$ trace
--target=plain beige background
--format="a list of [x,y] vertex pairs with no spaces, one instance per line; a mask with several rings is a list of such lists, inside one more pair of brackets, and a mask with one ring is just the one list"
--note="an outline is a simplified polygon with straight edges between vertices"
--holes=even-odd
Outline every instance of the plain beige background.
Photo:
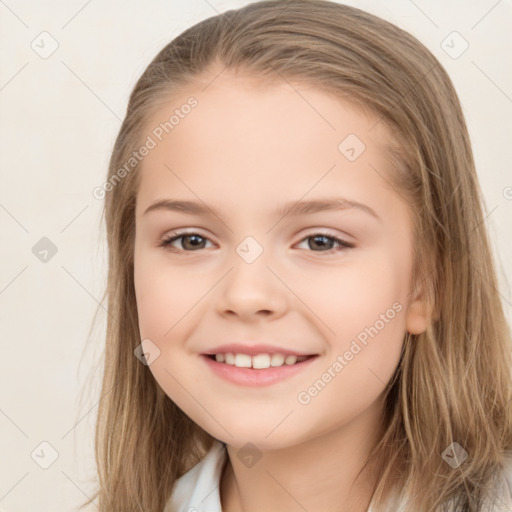
[[[107,305],[100,304],[106,277],[104,233],[98,229],[102,203],[92,192],[105,181],[109,154],[126,108],[127,98],[138,76],[157,52],[181,31],[206,17],[250,3],[246,1],[183,0],[117,1],[80,0],[40,3],[33,1],[0,0],[1,65],[0,70],[0,169],[2,180],[0,191],[1,262],[0,269],[0,318],[2,349],[0,364],[0,509],[15,512],[74,511],[94,487],[93,433],[101,371],[94,370],[101,357]],[[511,0],[450,1],[377,0],[344,2],[381,16],[412,33],[436,55],[452,78],[462,102],[474,148],[476,163],[487,205],[487,218],[500,273],[500,290],[509,320],[511,316],[512,243],[510,237],[512,222],[512,70],[510,65],[512,8]],[[96,327],[88,338],[93,315],[99,307]]]

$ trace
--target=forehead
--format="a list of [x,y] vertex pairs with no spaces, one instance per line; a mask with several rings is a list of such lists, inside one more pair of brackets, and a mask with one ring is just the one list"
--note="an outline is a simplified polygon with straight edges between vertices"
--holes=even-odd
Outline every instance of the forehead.
[[200,192],[217,196],[237,194],[241,200],[249,194],[253,198],[284,198],[289,190],[300,197],[313,187],[324,187],[325,191],[342,180],[346,186],[366,179],[369,185],[373,167],[383,170],[388,134],[383,122],[378,124],[378,118],[347,101],[307,84],[282,80],[272,82],[257,80],[247,75],[225,71],[215,77],[204,77],[192,85],[176,90],[163,101],[144,126],[141,139],[152,138],[154,146],[140,164],[141,177],[138,196],[143,200],[155,199],[164,189],[184,191],[189,196]]

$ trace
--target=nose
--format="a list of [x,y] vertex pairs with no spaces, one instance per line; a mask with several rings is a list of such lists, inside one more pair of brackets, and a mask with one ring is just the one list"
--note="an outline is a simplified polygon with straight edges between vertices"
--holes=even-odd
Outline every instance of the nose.
[[236,261],[220,284],[217,300],[217,307],[219,314],[226,316],[236,316],[246,321],[263,317],[276,319],[284,315],[288,307],[290,291],[277,276],[274,270],[268,266],[265,258],[261,257],[251,263],[242,260]]

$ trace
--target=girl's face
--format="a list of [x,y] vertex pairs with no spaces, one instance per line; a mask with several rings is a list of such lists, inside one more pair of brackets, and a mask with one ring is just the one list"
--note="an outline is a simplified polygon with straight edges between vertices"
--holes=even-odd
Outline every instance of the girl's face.
[[[246,76],[224,71],[209,84],[180,90],[148,123],[142,136],[148,149],[142,159],[136,209],[135,284],[141,338],[150,363],[149,368],[162,389],[188,416],[214,437],[239,448],[249,442],[261,449],[292,446],[356,424],[360,433],[381,423],[382,395],[398,364],[406,331],[420,333],[427,327],[420,293],[412,287],[413,244],[409,209],[391,187],[385,162],[386,128],[346,102],[303,84],[262,86]],[[281,363],[279,353],[314,356],[299,364],[254,369],[215,362],[205,354],[236,352],[237,365]],[[172,208],[171,201],[191,202],[191,206]],[[262,357],[248,358],[255,345],[269,345],[255,350]],[[222,348],[228,344],[240,344],[239,348]]]

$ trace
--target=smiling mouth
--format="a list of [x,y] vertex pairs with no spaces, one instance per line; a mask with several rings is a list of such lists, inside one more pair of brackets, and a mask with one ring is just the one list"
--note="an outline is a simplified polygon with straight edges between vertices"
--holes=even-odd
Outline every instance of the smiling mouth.
[[205,354],[208,358],[221,364],[256,370],[263,370],[269,368],[273,368],[291,366],[297,365],[305,361],[318,356],[317,354],[305,356],[287,355],[278,353],[268,354],[263,353],[253,356],[246,354],[227,352],[229,353]]

